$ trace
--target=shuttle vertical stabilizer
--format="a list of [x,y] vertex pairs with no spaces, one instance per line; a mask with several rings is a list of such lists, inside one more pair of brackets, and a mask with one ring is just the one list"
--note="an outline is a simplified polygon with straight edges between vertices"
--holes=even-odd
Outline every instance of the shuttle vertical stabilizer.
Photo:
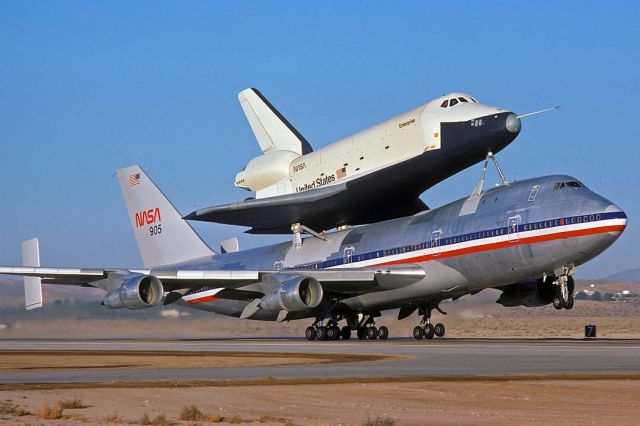
[[269,102],[257,89],[249,88],[239,93],[238,98],[263,153],[267,153],[280,150],[293,152],[302,155],[312,152],[312,148],[308,142]]

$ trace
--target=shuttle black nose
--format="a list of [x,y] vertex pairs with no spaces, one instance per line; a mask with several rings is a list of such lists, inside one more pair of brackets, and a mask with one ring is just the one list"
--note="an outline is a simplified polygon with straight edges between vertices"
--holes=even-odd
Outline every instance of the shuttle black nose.
[[521,129],[521,122],[520,118],[516,115],[512,113],[512,114],[508,115],[506,119],[505,126],[508,131],[512,133],[519,133]]

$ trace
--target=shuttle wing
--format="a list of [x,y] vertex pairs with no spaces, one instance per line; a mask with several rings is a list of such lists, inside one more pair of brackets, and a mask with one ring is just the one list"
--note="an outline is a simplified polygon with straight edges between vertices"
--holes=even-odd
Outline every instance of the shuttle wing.
[[258,234],[273,234],[290,233],[292,224],[301,223],[310,228],[318,231],[327,230],[343,224],[354,225],[370,223],[412,215],[429,208],[418,197],[421,191],[395,180],[393,170],[387,172],[380,171],[343,183],[301,192],[259,199],[252,199],[200,209],[187,215],[185,219],[252,227],[247,233]]

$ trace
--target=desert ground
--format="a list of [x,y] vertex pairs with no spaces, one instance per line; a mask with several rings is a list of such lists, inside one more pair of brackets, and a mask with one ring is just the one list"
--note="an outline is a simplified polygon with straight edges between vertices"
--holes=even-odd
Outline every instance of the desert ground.
[[[640,417],[640,376],[630,374],[626,376],[544,376],[438,379],[358,379],[316,383],[286,381],[250,383],[238,382],[202,385],[197,383],[176,385],[169,383],[117,385],[107,383],[84,386],[40,386],[0,385],[0,423],[24,425],[127,424],[275,424],[320,425],[521,424],[637,424]],[[200,339],[232,337],[302,337],[309,320],[279,324],[241,320],[181,309],[141,313],[105,312],[102,306],[71,301],[64,296],[38,312],[12,314],[19,311],[5,306],[0,321],[0,339],[48,338],[77,339],[89,338]],[[603,302],[577,300],[572,311],[556,311],[551,306],[507,308],[494,304],[499,292],[493,290],[440,305],[449,315],[434,313],[433,321],[446,324],[448,338],[582,338],[586,324],[597,324],[599,338],[640,338],[640,304],[638,300]],[[66,357],[41,357],[25,354],[1,353],[0,362],[5,370],[37,368],[123,368],[129,366],[176,365],[170,354],[149,354],[133,359],[124,353],[118,358],[88,360],[77,354],[68,353]],[[216,362],[228,365],[305,363],[342,362],[327,356],[281,356],[277,354],[242,354],[234,359],[222,360],[208,353],[201,361],[194,357],[193,362]],[[417,315],[401,321],[396,320],[397,312],[391,311],[377,319],[377,325],[388,325],[392,337],[408,337],[419,320]],[[615,284],[597,283],[600,292],[626,289]],[[637,283],[626,288],[637,289]]]
[[[321,384],[255,385],[239,385],[208,387],[165,388],[109,388],[0,390],[0,402],[5,408],[0,417],[5,424],[128,424],[231,424],[348,425],[499,424],[628,425],[637,424],[640,413],[640,380],[614,378],[597,380],[562,378],[530,379],[503,378],[495,380],[453,381],[442,380]],[[56,404],[82,407],[55,410]],[[60,418],[47,420],[47,415]]]

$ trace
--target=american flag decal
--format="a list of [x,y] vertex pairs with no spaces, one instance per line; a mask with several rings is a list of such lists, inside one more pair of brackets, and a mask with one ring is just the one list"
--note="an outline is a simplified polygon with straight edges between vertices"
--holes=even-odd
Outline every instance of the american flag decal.
[[139,173],[137,174],[129,175],[129,181],[128,179],[129,185],[130,186],[135,186],[140,184],[140,175]]
[[346,170],[347,169],[343,167],[343,168],[336,170],[336,175],[337,179],[340,179],[346,177],[347,173]]

